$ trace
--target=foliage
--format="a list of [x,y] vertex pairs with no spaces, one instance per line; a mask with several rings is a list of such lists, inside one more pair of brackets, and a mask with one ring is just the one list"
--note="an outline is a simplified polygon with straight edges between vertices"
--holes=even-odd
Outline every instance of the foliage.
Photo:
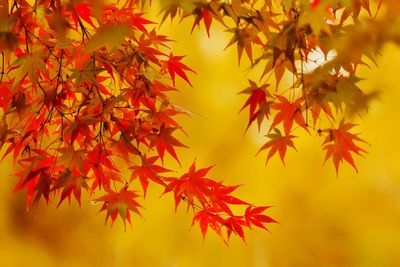
[[[73,1],[69,2],[53,1],[37,1],[33,3],[23,1],[3,1],[1,7],[2,51],[1,96],[2,122],[0,139],[4,157],[12,154],[16,170],[15,175],[18,181],[13,191],[26,190],[28,208],[37,205],[42,198],[48,203],[52,198],[59,198],[58,207],[67,199],[75,198],[80,205],[82,192],[88,193],[94,201],[102,204],[100,211],[106,212],[106,223],[110,218],[112,223],[119,217],[125,222],[131,223],[131,212],[139,216],[142,206],[138,198],[146,195],[148,186],[152,183],[163,186],[165,193],[173,192],[176,208],[182,200],[195,211],[193,223],[198,221],[204,235],[209,225],[225,242],[233,232],[244,240],[244,228],[255,226],[266,229],[266,224],[276,221],[265,215],[249,216],[245,209],[258,209],[250,204],[231,195],[239,186],[228,186],[207,177],[210,167],[196,170],[194,162],[187,173],[178,178],[164,176],[172,171],[164,167],[164,159],[168,154],[179,163],[177,148],[186,147],[178,137],[177,132],[184,130],[175,117],[186,113],[168,101],[170,92],[176,91],[175,82],[178,76],[190,85],[188,74],[194,71],[183,63],[183,56],[175,56],[168,47],[169,38],[149,29],[154,23],[144,18],[135,3],[129,1],[108,4],[100,2]],[[242,206],[243,216],[233,212],[232,206]],[[123,178],[126,171],[130,172],[130,179]]]
[[[266,136],[270,139],[259,150],[269,150],[266,162],[278,151],[283,163],[287,146],[294,148],[293,132],[301,128],[324,138],[323,149],[327,151],[326,160],[332,158],[337,173],[343,158],[357,171],[356,165],[349,151],[359,154],[366,151],[352,141],[364,141],[348,131],[345,142],[338,133],[344,128],[346,132],[355,125],[346,121],[351,120],[354,114],[362,115],[371,100],[377,97],[378,92],[364,92],[358,85],[357,66],[362,65],[369,67],[369,63],[376,64],[376,59],[383,45],[390,42],[400,43],[398,1],[344,0],[340,1],[316,0],[281,0],[275,1],[241,0],[221,1],[217,0],[183,1],[169,1],[164,7],[164,14],[172,19],[179,14],[183,18],[194,16],[193,27],[198,26],[203,19],[207,34],[213,21],[221,23],[232,36],[226,47],[236,44],[239,64],[244,50],[252,68],[259,67],[263,70],[259,83],[249,80],[250,86],[240,93],[249,95],[242,109],[249,108],[249,120],[247,128],[256,121],[259,132],[264,121],[271,122]],[[289,77],[293,82],[289,89],[279,85],[285,77]],[[269,134],[273,129],[277,134]],[[283,137],[279,128],[285,133]]]
[[[178,77],[191,86],[189,77],[194,71],[184,63],[184,56],[173,55],[168,46],[169,37],[157,34],[152,21],[147,20],[141,10],[147,1],[130,0],[113,2],[44,0],[32,2],[21,0],[1,0],[0,5],[0,47],[2,59],[0,105],[2,116],[0,135],[0,149],[4,146],[3,158],[12,154],[18,181],[13,191],[26,190],[28,208],[37,205],[42,198],[47,202],[59,196],[59,205],[73,197],[80,203],[82,191],[102,204],[100,211],[106,211],[106,221],[111,218],[112,224],[118,217],[131,223],[131,212],[141,216],[139,196],[146,195],[148,186],[153,183],[164,187],[164,194],[173,193],[176,209],[183,200],[194,211],[193,224],[198,224],[204,237],[209,227],[227,243],[232,233],[245,240],[244,229],[256,227],[267,230],[266,225],[277,221],[264,214],[268,206],[257,207],[231,195],[239,186],[228,186],[207,176],[212,167],[196,169],[195,161],[181,177],[168,177],[164,175],[171,172],[164,164],[164,157],[171,157],[180,163],[177,151],[185,146],[176,133],[185,131],[175,117],[187,113],[169,101],[170,92],[177,90],[175,82]],[[368,108],[368,102],[377,94],[364,92],[358,87],[357,66],[373,62],[386,42],[400,42],[397,1],[375,2],[355,0],[332,1],[284,0],[275,1],[239,0],[226,1],[212,0],[162,1],[163,15],[161,21],[178,16],[194,18],[193,29],[203,23],[209,36],[213,20],[224,25],[232,37],[227,47],[236,45],[239,64],[245,52],[251,67],[262,66],[263,72],[259,83],[249,80],[250,86],[241,92],[249,96],[242,109],[249,108],[248,128],[257,120],[259,132],[264,121],[271,120],[271,125],[266,134],[269,139],[258,151],[268,150],[267,162],[277,151],[283,163],[288,146],[295,148],[293,132],[299,129],[322,136],[327,159],[332,159],[337,172],[343,159],[357,170],[352,154],[366,152],[355,143],[364,141],[351,131],[354,124],[347,121],[350,114],[359,113]],[[337,56],[312,70],[308,69],[307,64],[313,61],[311,54],[319,50],[326,59],[333,51]],[[281,81],[290,74],[294,81],[289,90],[282,88]],[[130,172],[130,180],[123,177],[126,172]],[[381,8],[385,14],[377,16]],[[242,207],[242,215],[235,212]]]

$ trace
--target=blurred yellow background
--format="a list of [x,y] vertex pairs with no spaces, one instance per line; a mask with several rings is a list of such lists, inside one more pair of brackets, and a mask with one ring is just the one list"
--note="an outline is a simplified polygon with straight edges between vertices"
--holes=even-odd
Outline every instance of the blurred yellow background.
[[[104,214],[96,214],[100,207],[85,201],[80,209],[75,202],[70,206],[64,204],[56,210],[56,199],[47,208],[42,202],[34,213],[27,213],[24,193],[9,194],[16,181],[11,175],[12,169],[9,160],[0,164],[0,266],[77,266],[103,266],[228,267],[294,267],[331,266],[390,267],[400,266],[400,169],[399,106],[400,92],[398,88],[400,49],[391,46],[385,47],[378,68],[362,69],[360,76],[368,79],[360,84],[367,91],[377,89],[381,90],[380,99],[372,103],[370,113],[357,121],[361,123],[354,131],[362,133],[362,138],[371,143],[371,147],[364,147],[371,153],[364,158],[356,158],[359,169],[358,175],[348,166],[341,166],[338,179],[331,161],[323,166],[322,138],[299,131],[296,143],[298,152],[288,150],[285,167],[276,156],[265,166],[266,152],[254,156],[266,139],[253,125],[245,134],[248,111],[237,114],[247,97],[236,94],[247,86],[247,78],[258,79],[259,72],[246,70],[248,62],[244,61],[241,67],[237,66],[236,48],[223,49],[231,37],[218,25],[213,25],[210,39],[203,28],[190,34],[192,19],[186,19],[180,24],[167,22],[159,30],[177,41],[172,45],[175,55],[188,54],[185,63],[194,68],[198,75],[190,75],[193,89],[180,82],[181,91],[172,97],[174,103],[188,109],[196,115],[179,118],[189,135],[181,139],[191,148],[179,150],[184,172],[196,157],[198,166],[216,165],[209,175],[230,184],[245,184],[236,191],[238,196],[256,205],[273,205],[270,214],[281,223],[270,227],[271,233],[257,231],[247,232],[247,246],[237,238],[232,238],[228,247],[210,231],[204,242],[197,226],[190,231],[192,214],[181,207],[175,215],[173,208],[173,196],[169,195],[159,198],[163,190],[155,185],[150,186],[146,199],[142,201],[144,218],[133,217],[133,228],[125,231],[119,218],[113,227],[104,226]],[[179,169],[179,165],[171,160],[168,167]]]

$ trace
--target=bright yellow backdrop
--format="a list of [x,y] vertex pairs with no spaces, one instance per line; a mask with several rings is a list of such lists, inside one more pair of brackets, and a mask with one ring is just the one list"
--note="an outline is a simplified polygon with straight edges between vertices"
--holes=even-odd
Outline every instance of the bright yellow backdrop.
[[[381,89],[380,100],[373,102],[369,113],[359,121],[361,125],[355,129],[372,145],[366,149],[371,153],[364,159],[358,157],[359,175],[347,166],[342,167],[338,179],[330,162],[323,166],[322,139],[314,135],[309,136],[299,131],[296,145],[299,152],[288,151],[285,168],[276,156],[265,168],[265,152],[255,157],[258,148],[266,141],[254,126],[244,134],[248,113],[237,114],[246,98],[236,94],[247,86],[247,77],[257,79],[259,73],[246,71],[248,61],[238,68],[235,48],[224,49],[230,37],[216,25],[211,32],[212,37],[208,39],[204,30],[189,33],[192,21],[188,19],[181,24],[165,22],[160,31],[179,41],[172,45],[176,54],[187,54],[186,62],[196,70],[198,75],[191,75],[193,89],[180,82],[181,92],[173,96],[173,102],[195,113],[191,118],[180,117],[188,135],[182,139],[191,149],[179,150],[185,170],[196,157],[198,166],[216,165],[210,176],[222,179],[228,184],[246,184],[237,191],[238,196],[258,205],[274,205],[269,213],[282,224],[270,226],[272,234],[261,231],[248,232],[246,245],[234,237],[228,247],[210,232],[203,243],[198,227],[189,231],[192,215],[182,208],[174,215],[172,195],[160,197],[162,189],[152,184],[143,205],[147,208],[143,211],[144,219],[134,217],[133,228],[125,231],[119,220],[114,227],[104,226],[104,214],[97,214],[99,207],[84,201],[81,209],[75,203],[55,208],[56,200],[48,208],[42,203],[35,213],[26,213],[24,193],[10,194],[16,181],[11,175],[11,166],[8,160],[0,164],[0,266],[109,266],[228,267],[352,266],[369,267],[400,266],[400,175],[399,106],[400,92],[398,88],[400,50],[390,46],[384,49],[378,68],[363,69],[361,76],[369,80],[360,84],[367,90]],[[180,169],[175,162],[169,161],[170,168]]]

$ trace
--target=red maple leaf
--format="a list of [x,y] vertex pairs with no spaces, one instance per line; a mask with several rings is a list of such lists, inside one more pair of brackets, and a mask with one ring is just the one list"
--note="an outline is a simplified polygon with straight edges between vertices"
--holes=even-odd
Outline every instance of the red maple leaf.
[[196,15],[191,31],[191,33],[192,33],[195,27],[200,25],[200,23],[203,19],[204,25],[205,25],[208,37],[210,37],[210,29],[212,22],[213,17],[210,11],[204,8],[199,8],[194,11],[194,12]]
[[175,74],[176,74],[186,81],[191,87],[192,85],[187,76],[185,72],[185,71],[189,71],[195,73],[197,73],[196,72],[181,62],[180,61],[186,56],[175,56],[171,53],[167,62],[167,68],[174,85],[175,87]]
[[32,154],[37,154],[21,160],[19,162],[23,168],[22,170],[14,174],[19,180],[12,192],[16,192],[25,188],[27,192],[27,210],[33,205],[37,205],[42,195],[45,199],[47,204],[49,200],[50,186],[50,177],[48,171],[53,165],[54,167],[55,159],[46,152],[41,150],[31,150]]
[[232,216],[227,219],[225,219],[224,224],[224,225],[227,229],[227,233],[228,239],[228,241],[232,233],[234,233],[240,237],[244,242],[246,242],[245,235],[243,227],[247,226],[243,216]]
[[188,172],[184,174],[179,178],[166,178],[166,180],[170,181],[164,192],[164,194],[173,190],[175,198],[175,208],[176,210],[181,200],[183,199],[187,200],[188,204],[188,208],[191,206],[196,207],[195,199],[197,199],[204,208],[208,202],[206,197],[210,196],[212,191],[209,187],[214,187],[218,186],[218,183],[206,177],[206,176],[213,166],[196,170],[195,160],[190,167]]
[[145,29],[144,25],[151,24],[155,24],[155,23],[151,21],[144,18],[142,13],[134,13],[136,14],[132,14],[132,17],[130,21],[132,26],[137,29],[143,32],[147,32],[146,27]]
[[158,134],[152,134],[151,137],[152,138],[150,146],[153,147],[155,146],[160,157],[162,161],[164,156],[165,150],[180,164],[180,162],[176,153],[174,147],[187,147],[186,145],[182,144],[179,140],[172,136],[172,134],[177,128],[170,127],[166,128],[163,124],[160,129]]
[[[265,117],[268,118],[270,113],[270,107],[271,101],[267,101],[267,97],[272,97],[270,93],[266,89],[270,84],[264,84],[260,87],[253,81],[249,79],[250,86],[244,90],[239,93],[242,94],[251,94],[243,106],[240,111],[244,109],[249,105],[249,121],[246,129],[248,129],[253,122],[257,119],[258,129],[260,130],[261,123]],[[258,110],[256,110],[258,105]]]
[[226,244],[226,241],[223,235],[221,230],[221,226],[225,223],[225,220],[216,214],[214,210],[209,208],[205,208],[205,209],[198,211],[193,218],[192,223],[192,228],[196,222],[198,222],[204,239],[206,235],[209,226]]
[[74,11],[72,14],[76,25],[78,25],[79,21],[80,18],[89,24],[94,28],[96,28],[91,18],[92,12],[92,5],[88,3],[78,3],[74,5],[74,6],[76,13]]
[[228,204],[235,205],[246,205],[250,204],[231,195],[230,194],[237,189],[240,185],[232,186],[226,186],[220,183],[219,183],[215,186],[214,186],[210,192],[210,203],[212,207],[216,210],[219,210],[227,213],[230,215],[234,215],[229,207]]
[[66,168],[66,171],[60,175],[59,179],[55,185],[52,190],[63,188],[60,199],[59,203],[57,205],[58,208],[67,197],[70,205],[71,202],[71,195],[73,194],[75,198],[78,202],[79,206],[81,205],[81,194],[82,188],[89,190],[89,188],[85,180],[85,178],[79,170],[74,167],[72,171]]
[[271,206],[259,206],[261,207],[248,206],[248,208],[246,209],[244,217],[245,217],[246,224],[249,228],[252,225],[256,226],[263,229],[267,231],[269,231],[265,224],[272,223],[276,223],[278,222],[269,216],[262,214],[267,209],[271,208]]

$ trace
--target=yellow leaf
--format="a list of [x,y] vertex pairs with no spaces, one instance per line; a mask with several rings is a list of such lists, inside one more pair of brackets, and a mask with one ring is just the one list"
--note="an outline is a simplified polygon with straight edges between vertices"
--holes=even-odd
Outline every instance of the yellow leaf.
[[40,52],[33,52],[33,53],[25,55],[23,55],[14,61],[13,66],[18,66],[18,67],[13,74],[14,79],[15,77],[15,82],[18,82],[24,78],[27,73],[30,80],[34,85],[36,83],[35,82],[38,70],[45,72],[46,70],[46,66],[44,60],[44,54]]
[[98,29],[91,39],[89,40],[85,49],[88,54],[104,46],[108,51],[120,46],[124,42],[125,38],[128,33],[129,28],[127,24],[121,24],[117,25],[107,25]]
[[47,19],[46,20],[46,15],[52,14],[50,13],[52,12],[48,9],[44,7],[37,7],[35,11],[35,13],[36,21],[46,29],[48,30],[49,29],[49,25]]

